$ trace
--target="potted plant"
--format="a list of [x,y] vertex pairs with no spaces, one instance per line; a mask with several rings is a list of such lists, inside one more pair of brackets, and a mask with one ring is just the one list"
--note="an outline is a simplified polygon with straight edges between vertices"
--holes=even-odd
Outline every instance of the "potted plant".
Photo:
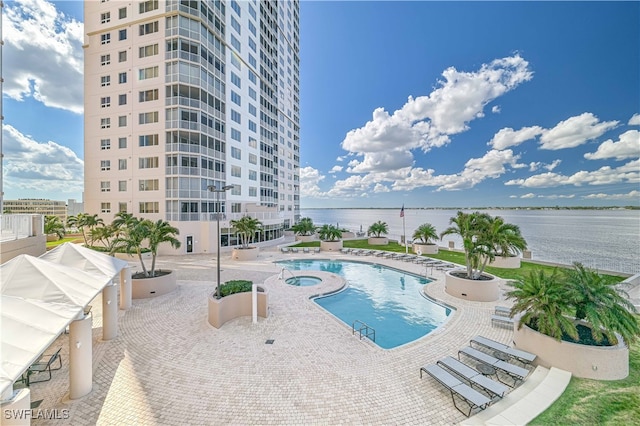
[[244,261],[247,260],[255,260],[258,256],[258,247],[250,247],[249,244],[254,240],[256,232],[260,230],[262,223],[257,219],[247,215],[237,220],[231,220],[230,223],[232,227],[236,229],[236,234],[241,242],[241,246],[233,249],[232,254],[232,259]]
[[105,224],[102,218],[99,218],[97,214],[91,215],[84,213],[80,213],[74,216],[69,216],[67,219],[67,223],[69,227],[73,227],[77,229],[82,234],[85,246],[88,247],[90,246],[87,239],[87,235],[84,228],[89,228],[90,232],[94,227]]
[[342,236],[342,232],[337,226],[325,224],[317,230],[319,238],[321,239],[321,251],[336,251],[340,250],[343,246],[341,238]]
[[[132,216],[121,218],[123,228],[119,236],[115,239],[112,250],[117,251],[123,251],[128,254],[135,254],[139,259],[142,271],[132,275],[132,297],[135,299],[162,295],[172,291],[177,287],[176,279],[174,271],[159,270],[155,268],[158,249],[161,244],[168,243],[174,248],[178,248],[182,245],[176,237],[179,233],[178,229],[172,226],[168,222],[161,220],[154,222],[148,219],[139,219]],[[147,267],[143,258],[144,241],[151,254],[151,264],[149,269]]]
[[382,221],[378,221],[369,226],[367,231],[368,239],[368,244],[373,245],[388,245],[389,241],[384,235],[388,234],[388,224]]
[[484,265],[488,260],[491,266],[503,268],[511,268],[516,269],[520,267],[520,259],[519,254],[526,250],[527,246],[525,239],[521,234],[518,226],[513,224],[507,223],[500,217],[493,217],[489,216],[487,224],[481,239],[488,246],[489,256],[484,259]]
[[628,345],[640,337],[640,329],[633,305],[616,287],[616,282],[576,262],[572,269],[562,272],[556,269],[550,274],[540,270],[531,272],[528,277],[507,284],[512,288],[507,294],[508,298],[515,301],[510,314],[518,318],[514,332],[514,342],[518,348],[538,355],[537,363],[546,367],[552,366],[566,370],[578,377],[605,380],[615,380],[627,377],[629,370]]
[[297,241],[307,242],[315,240],[315,232],[316,228],[313,223],[312,218],[306,217],[301,219],[298,223],[292,226],[292,230],[293,230],[296,236]]
[[[246,280],[232,280],[226,282],[220,286],[221,297],[217,299],[214,294],[210,294],[208,302],[208,323],[215,327],[219,328],[228,321],[243,316],[251,316],[253,307],[252,302],[252,296],[253,282]],[[268,293],[263,287],[257,286],[257,315],[264,318],[268,317]]]
[[413,240],[413,249],[414,253],[427,254],[438,254],[438,246],[433,241],[439,238],[434,226],[429,223],[424,223],[415,230],[412,236]]
[[47,241],[53,241],[58,240],[63,238],[66,232],[65,227],[61,220],[58,216],[46,215],[44,225],[44,232],[47,237]]

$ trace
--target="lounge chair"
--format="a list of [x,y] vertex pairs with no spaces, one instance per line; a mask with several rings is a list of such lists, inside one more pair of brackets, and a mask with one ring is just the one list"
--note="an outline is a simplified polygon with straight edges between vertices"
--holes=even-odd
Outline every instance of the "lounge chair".
[[310,251],[309,247],[304,247],[303,249],[303,253],[310,253]]
[[[460,354],[464,354],[468,357],[489,365],[503,372],[512,378],[513,382],[513,388],[519,381],[523,381],[529,373],[527,369],[508,363],[469,346],[463,348],[458,351],[458,359],[460,359]],[[512,386],[500,379],[499,375],[497,375],[498,380],[510,386]]]
[[[26,385],[28,386],[33,383],[37,383],[51,380],[52,376],[51,371],[61,369],[62,365],[62,361],[60,353],[61,348],[54,353],[50,355],[44,355],[35,363],[31,365],[28,369],[26,373]],[[31,378],[31,376],[37,373],[47,373],[48,375],[47,379],[33,380]],[[53,367],[52,365],[58,360],[58,367]]]
[[384,254],[384,257],[387,258],[392,258],[397,255],[395,254],[397,253],[390,252],[388,252]]
[[469,382],[471,386],[476,385],[480,387],[492,395],[501,398],[508,392],[509,388],[505,385],[492,380],[469,366],[450,356],[447,356],[437,362],[437,365],[445,367],[455,373]]
[[354,255],[359,255],[362,251],[362,249],[352,249],[350,253]]
[[297,247],[293,247],[289,250],[293,253],[298,253],[298,251],[299,251]]
[[320,247],[314,247],[313,249],[313,253],[320,253],[321,249],[320,251]]
[[537,355],[528,352],[513,348],[509,346],[479,335],[470,340],[470,345],[473,346],[473,344],[507,355],[511,358],[513,358],[524,364],[529,364],[536,359]]
[[366,250],[362,250],[359,254],[363,256],[368,256],[374,253],[374,251],[372,250],[364,249]]
[[385,255],[387,252],[379,250],[375,252],[375,256],[378,257],[380,257],[385,256]]
[[289,253],[290,251],[291,250],[287,247],[281,247],[281,252],[284,253]]
[[[455,408],[468,417],[475,408],[482,410],[486,408],[491,403],[491,399],[467,385],[438,365],[432,364],[421,367],[420,372],[421,379],[424,371],[450,391]],[[469,405],[469,411],[465,412],[460,409],[456,403],[455,395],[457,396]]]
[[491,318],[492,324],[502,325],[511,328],[513,327],[514,321],[512,318],[504,316],[498,315],[492,315]]
[[511,315],[511,309],[506,307],[500,306],[495,306],[495,309],[494,314],[497,315],[501,316],[510,317]]
[[344,254],[348,254],[351,250],[350,248],[342,248],[341,247],[340,252]]

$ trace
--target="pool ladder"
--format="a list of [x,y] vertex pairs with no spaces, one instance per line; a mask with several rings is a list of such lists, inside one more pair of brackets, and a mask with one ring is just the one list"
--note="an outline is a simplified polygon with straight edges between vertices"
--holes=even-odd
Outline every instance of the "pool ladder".
[[[355,320],[352,325],[352,332],[355,336],[356,330],[359,334],[360,341],[364,337],[365,337],[375,342],[375,329],[374,329],[365,323],[359,320]],[[357,325],[357,330],[356,328]]]

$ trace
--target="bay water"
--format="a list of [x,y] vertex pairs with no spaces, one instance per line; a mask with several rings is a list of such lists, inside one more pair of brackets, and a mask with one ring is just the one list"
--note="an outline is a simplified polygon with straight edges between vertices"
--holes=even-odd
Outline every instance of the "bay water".
[[[605,210],[561,210],[493,209],[484,209],[479,211],[495,216],[501,216],[505,221],[519,226],[532,254],[532,259],[570,265],[574,262],[580,262],[589,268],[633,274],[640,273],[640,210],[613,209]],[[404,209],[404,218],[400,217],[400,209],[301,209],[301,217],[310,217],[316,226],[331,224],[356,232],[361,230],[366,233],[369,226],[378,221],[386,222],[389,228],[389,238],[400,241],[403,234],[410,240],[416,228],[424,223],[432,223],[439,234],[450,226],[449,220],[456,215],[458,210],[440,209]],[[453,234],[435,243],[447,248],[452,240],[458,250],[462,248],[461,239]],[[469,213],[474,210],[462,210]]]

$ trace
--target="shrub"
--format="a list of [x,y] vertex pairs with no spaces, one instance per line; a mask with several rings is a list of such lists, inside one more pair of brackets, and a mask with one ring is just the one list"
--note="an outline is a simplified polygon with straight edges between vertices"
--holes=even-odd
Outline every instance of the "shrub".
[[252,291],[252,286],[253,282],[248,280],[232,280],[224,283],[221,287],[221,296],[223,297],[237,293],[248,292]]

